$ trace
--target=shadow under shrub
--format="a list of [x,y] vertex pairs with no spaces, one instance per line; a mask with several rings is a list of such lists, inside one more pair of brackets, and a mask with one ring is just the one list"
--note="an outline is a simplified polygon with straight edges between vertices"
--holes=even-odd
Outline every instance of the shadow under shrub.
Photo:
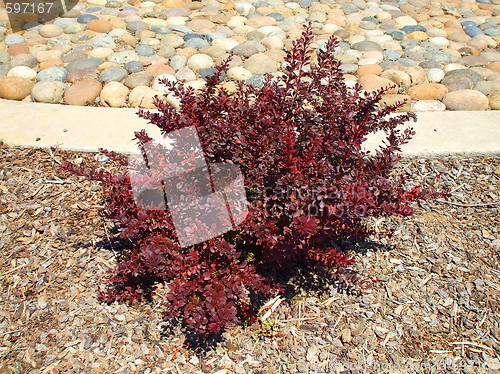
[[[174,109],[157,96],[155,101],[159,114],[139,110],[139,115],[159,127],[164,135],[188,126],[195,126],[207,163],[231,163],[239,167],[244,177],[249,214],[237,229],[201,243],[184,248],[179,245],[169,209],[142,209],[135,204],[129,173],[113,174],[102,169],[88,169],[66,163],[63,167],[70,172],[103,182],[106,190],[107,204],[104,213],[119,229],[119,239],[128,243],[109,279],[110,287],[99,298],[104,302],[140,300],[151,293],[157,283],[168,284],[168,301],[165,306],[165,319],[180,321],[187,331],[202,339],[217,335],[229,324],[241,321],[252,322],[255,318],[255,300],[283,289],[283,285],[301,266],[333,281],[354,284],[359,281],[349,269],[355,258],[341,247],[347,241],[363,241],[370,233],[366,223],[372,217],[413,214],[409,201],[435,195],[416,186],[410,190],[405,176],[391,173],[400,158],[400,148],[414,134],[412,129],[398,130],[397,126],[415,117],[412,113],[386,117],[405,103],[379,108],[378,103],[384,90],[367,94],[358,86],[347,88],[334,53],[337,43],[333,37],[317,51],[317,63],[311,64],[312,30],[307,26],[301,38],[297,39],[285,58],[286,66],[279,76],[267,76],[261,89],[239,82],[236,92],[231,93],[220,87],[221,78],[228,66],[228,61],[219,66],[215,74],[207,78],[207,86],[200,93],[172,82],[163,82],[180,101],[180,109]],[[385,144],[373,153],[363,150],[362,145],[367,135],[380,130],[386,133]],[[141,150],[148,143],[155,143],[153,154],[160,159],[167,149],[152,140],[144,130],[135,134]],[[127,158],[104,150],[106,155],[126,165]]]

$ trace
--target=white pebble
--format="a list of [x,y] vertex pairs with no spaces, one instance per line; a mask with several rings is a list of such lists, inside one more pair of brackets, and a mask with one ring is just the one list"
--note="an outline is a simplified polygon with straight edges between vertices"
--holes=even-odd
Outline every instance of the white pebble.
[[225,50],[225,51],[229,51],[233,48],[240,44],[240,43],[236,40],[228,38],[220,38],[222,39],[217,39],[212,42],[212,46],[221,48]]
[[167,93],[171,92],[169,90],[164,84],[160,83],[160,80],[164,80],[165,79],[172,82],[177,82],[177,80],[175,76],[170,74],[160,74],[155,78],[153,82],[152,87],[155,91],[163,93]]
[[451,70],[464,69],[468,68],[464,66],[464,65],[456,63],[452,63],[445,65],[443,69],[446,72],[453,71]]
[[246,80],[252,77],[252,73],[248,70],[242,67],[233,67],[227,70],[227,76],[229,79],[236,80]]
[[437,46],[441,47],[445,47],[449,45],[450,43],[450,42],[447,38],[438,36],[432,38],[431,39],[430,37],[429,42]]
[[193,70],[197,71],[206,68],[210,68],[214,66],[214,62],[213,60],[209,55],[201,53],[199,53],[192,56],[188,59],[187,66]]
[[37,72],[35,71],[31,68],[27,66],[17,66],[12,68],[8,71],[7,76],[18,77],[30,79],[34,80],[35,78],[36,80]]
[[255,11],[255,7],[251,4],[246,2],[239,2],[235,3],[235,9],[239,14],[243,16],[247,16]]
[[443,103],[437,100],[421,100],[413,103],[411,107],[412,111],[421,112],[432,112],[445,111],[446,107]]
[[168,26],[178,26],[185,25],[188,19],[188,17],[174,16],[176,17],[169,17],[167,18]]
[[445,73],[442,69],[436,68],[432,68],[427,71],[427,77],[429,82],[434,83],[439,83],[444,78],[445,74]]

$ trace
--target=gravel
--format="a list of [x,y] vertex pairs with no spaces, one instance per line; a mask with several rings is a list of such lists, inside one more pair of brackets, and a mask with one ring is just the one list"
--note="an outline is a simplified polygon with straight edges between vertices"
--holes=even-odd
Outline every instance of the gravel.
[[[106,271],[115,265],[113,249],[108,243],[110,228],[99,215],[103,196],[100,186],[58,170],[58,164],[65,159],[87,164],[93,161],[94,155],[65,152],[54,149],[23,149],[2,145],[0,151],[0,372],[45,373],[79,372],[84,373],[424,373],[436,372],[493,373],[500,371],[499,249],[500,156],[455,156],[426,159],[403,159],[399,170],[410,174],[415,183],[441,188],[446,186],[454,192],[448,201],[425,201],[414,204],[415,216],[372,221],[374,232],[370,242],[354,247],[358,260],[356,269],[370,287],[358,293],[346,293],[332,287],[322,290],[300,287],[294,293],[271,298],[261,312],[259,321],[248,327],[236,326],[228,328],[221,341],[201,352],[187,351],[181,331],[162,333],[161,305],[164,297],[163,287],[158,288],[151,303],[105,305],[96,301],[96,294],[105,284]],[[114,168],[112,164],[104,162],[103,167]],[[391,237],[386,234],[389,229],[395,232]]]

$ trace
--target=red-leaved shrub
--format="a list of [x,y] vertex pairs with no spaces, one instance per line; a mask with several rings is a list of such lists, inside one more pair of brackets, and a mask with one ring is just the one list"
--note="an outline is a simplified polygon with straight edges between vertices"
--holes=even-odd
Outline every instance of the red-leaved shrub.
[[[228,64],[226,60],[208,80],[205,88],[199,92],[172,82],[164,83],[180,100],[180,109],[174,109],[157,96],[155,102],[159,113],[139,111],[139,115],[159,127],[164,134],[190,126],[195,126],[208,164],[231,163],[239,167],[244,177],[249,214],[236,229],[204,242],[183,248],[179,245],[169,209],[142,209],[135,204],[128,173],[114,175],[102,169],[91,170],[65,163],[64,169],[103,182],[108,200],[104,214],[115,223],[126,246],[109,280],[111,285],[99,298],[105,302],[138,300],[149,295],[158,283],[167,284],[169,292],[164,318],[180,320],[188,330],[205,337],[221,332],[228,324],[253,317],[255,313],[251,298],[279,291],[281,281],[292,275],[299,266],[312,269],[335,280],[349,279],[353,257],[341,247],[343,242],[362,240],[368,236],[367,221],[372,217],[413,214],[409,202],[429,195],[418,187],[409,190],[404,176],[393,175],[393,168],[400,158],[400,147],[414,135],[411,129],[400,131],[395,127],[415,117],[412,113],[389,117],[402,103],[381,108],[378,103],[384,91],[366,93],[358,86],[347,88],[334,53],[337,43],[333,37],[317,51],[317,63],[311,64],[312,30],[308,27],[286,55],[284,72],[277,76],[267,76],[261,89],[239,82],[237,90],[232,94],[219,86]],[[380,130],[386,133],[386,142],[372,154],[361,148],[367,135]],[[135,134],[141,149],[153,141],[144,130]],[[148,156],[160,159],[167,150],[157,143]],[[126,158],[109,152],[104,153],[126,164]]]

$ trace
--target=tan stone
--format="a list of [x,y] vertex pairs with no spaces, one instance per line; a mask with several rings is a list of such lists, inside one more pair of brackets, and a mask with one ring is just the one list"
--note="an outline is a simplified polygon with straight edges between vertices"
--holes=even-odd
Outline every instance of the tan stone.
[[233,10],[235,5],[234,1],[230,0],[226,2],[225,3],[222,8],[224,10]]
[[105,61],[97,67],[97,70],[102,71],[110,67],[115,66],[122,66],[122,65],[117,63],[106,61]]
[[216,24],[223,24],[225,25],[231,18],[229,15],[220,13],[222,14],[220,14],[212,15],[207,18],[212,22]]
[[12,56],[16,56],[20,54],[30,54],[30,51],[28,46],[24,44],[14,44],[16,45],[12,45],[7,48],[7,52]]
[[40,35],[45,38],[52,38],[60,35],[63,33],[63,29],[61,27],[54,24],[44,24],[44,25],[40,27],[39,32]]
[[491,63],[487,65],[485,67],[494,72],[500,72],[500,61],[496,61]]
[[186,23],[186,26],[190,28],[195,32],[200,33],[208,33],[214,30],[216,25],[212,22],[208,20],[204,19],[195,19]]
[[401,102],[406,101],[404,105],[396,110],[399,112],[407,112],[411,109],[410,108],[411,99],[409,95],[401,94],[385,94],[387,95],[383,95],[383,96],[379,102],[380,107],[385,107],[387,106],[396,104],[397,102]]
[[415,14],[414,19],[418,22],[420,22],[425,21],[430,19],[430,15],[425,13]]
[[500,91],[495,91],[497,92],[493,92],[488,95],[489,105],[492,110],[500,110]]
[[275,26],[277,23],[276,19],[272,17],[268,16],[257,16],[250,19],[246,22],[247,25],[255,27],[271,26]]
[[425,83],[427,81],[427,77],[426,72],[421,66],[412,66],[407,69],[407,73],[410,77],[411,79],[411,83],[414,85]]
[[407,35],[407,38],[410,39],[414,39],[420,42],[423,41],[427,40],[429,38],[426,32],[422,31],[414,31]]
[[487,41],[480,39],[472,39],[466,43],[472,48],[479,50],[483,50],[489,47]]
[[98,33],[106,33],[112,30],[114,28],[113,27],[110,22],[98,19],[94,19],[87,24],[88,29]]
[[361,77],[360,77],[358,82],[361,86],[363,90],[370,91],[375,91],[384,88],[393,87],[385,91],[386,94],[394,94],[398,92],[399,87],[389,80],[375,75],[366,75]]
[[167,8],[174,8],[181,7],[185,5],[186,1],[182,0],[166,0],[164,1],[163,1],[162,5]]
[[125,44],[130,45],[134,45],[138,44],[138,40],[135,37],[128,33],[121,35],[120,38]]
[[57,59],[53,59],[41,62],[40,65],[40,70],[42,70],[51,67],[64,67],[65,65],[65,63],[59,58],[55,58]]
[[47,61],[58,59],[60,59],[63,53],[59,50],[48,50],[46,51],[40,51],[35,54],[35,56],[40,63]]
[[489,102],[488,97],[479,91],[468,89],[460,90],[453,91],[447,94],[443,97],[443,102],[448,110],[459,111],[480,111],[487,110],[489,106]]
[[31,79],[19,77],[10,76],[8,77],[0,77],[0,98],[11,100],[21,100],[27,97],[30,93],[34,83]]
[[456,19],[450,19],[444,23],[444,27],[447,28],[452,28],[462,30],[462,26],[460,22]]
[[[448,34],[448,38],[450,41],[459,42],[465,43],[470,41],[471,39],[471,37],[469,36],[464,32],[460,30],[452,29],[450,33]],[[448,29],[444,29],[447,31],[448,33]]]
[[146,71],[156,77],[157,76],[163,74],[168,74],[175,75],[175,72],[173,68],[166,64],[153,64],[146,68]]
[[421,100],[436,100],[442,98],[447,94],[449,90],[445,85],[438,83],[423,83],[410,88],[407,93],[412,99]]
[[368,65],[364,65],[360,66],[356,73],[357,76],[360,77],[367,75],[378,75],[383,72],[383,68],[380,66],[376,64],[366,64]]
[[257,7],[255,11],[262,14],[267,15],[267,14],[275,12],[275,11],[272,7],[266,6]]
[[102,86],[100,82],[94,79],[85,79],[75,83],[67,89],[64,95],[64,103],[71,105],[79,105],[81,106],[89,104],[95,101],[102,89]]
[[225,82],[220,86],[225,89],[230,93],[233,93],[237,91],[238,90],[238,86],[237,86],[236,82],[232,81],[229,81]]
[[185,48],[184,48],[177,50],[177,55],[180,55],[185,57],[188,59],[194,55],[198,53],[198,52],[195,48],[189,47]]
[[406,73],[405,72],[393,69],[388,69],[380,74],[380,76],[393,82],[403,89],[406,90],[411,86],[411,77]]
[[123,83],[113,81],[106,84],[103,88],[100,94],[100,101],[104,106],[115,107],[121,107],[126,101],[128,95],[130,91]]
[[138,86],[131,91],[129,95],[129,102],[130,106],[135,107],[139,107],[143,108],[152,109],[156,108],[153,102],[153,97],[160,94],[152,88],[145,86]]
[[127,23],[121,19],[113,17],[108,20],[109,24],[114,28],[118,28],[125,29],[127,25]]
[[266,52],[266,56],[267,54],[273,61],[280,62],[284,61],[284,59],[286,56],[286,52],[282,50],[276,49],[272,50],[270,50]]

